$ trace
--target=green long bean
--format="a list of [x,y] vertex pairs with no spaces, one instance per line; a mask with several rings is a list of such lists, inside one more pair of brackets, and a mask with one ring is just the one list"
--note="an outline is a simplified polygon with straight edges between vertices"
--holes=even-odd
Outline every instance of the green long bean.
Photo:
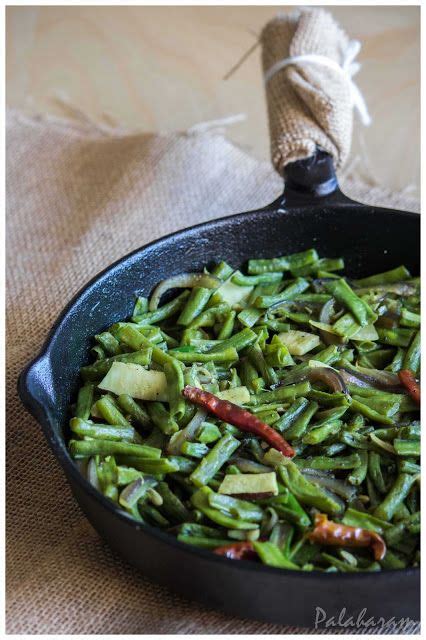
[[190,478],[191,481],[195,486],[200,487],[207,485],[216,473],[230,457],[240,445],[239,441],[229,434],[225,434],[214,446],[202,460],[196,469],[191,473]]

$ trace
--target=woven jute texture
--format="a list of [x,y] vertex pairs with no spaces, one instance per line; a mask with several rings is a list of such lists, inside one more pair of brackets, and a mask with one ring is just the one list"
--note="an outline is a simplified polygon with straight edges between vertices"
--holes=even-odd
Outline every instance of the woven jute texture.
[[[317,146],[333,155],[337,167],[343,165],[349,154],[352,132],[352,107],[350,85],[343,75],[334,70],[315,63],[295,63],[278,71],[269,81],[266,88],[271,144],[272,163],[281,175],[285,164],[313,155]],[[263,69],[266,74],[274,64],[290,57],[311,54],[324,56],[341,65],[344,53],[349,43],[348,37],[335,21],[330,13],[321,9],[303,9],[274,18],[266,25],[261,35]]]
[[[125,563],[104,544],[80,512],[36,422],[23,410],[16,393],[17,376],[25,364],[35,356],[62,307],[89,278],[124,254],[164,234],[215,217],[264,205],[280,194],[282,182],[269,164],[258,162],[228,142],[221,133],[159,135],[118,133],[65,122],[30,118],[12,111],[7,122],[7,530],[7,633],[105,634],[156,633],[299,633],[304,630],[280,627],[230,617],[183,599],[149,582],[144,576]],[[414,200],[345,182],[346,192],[365,201],[414,210],[419,204]]]

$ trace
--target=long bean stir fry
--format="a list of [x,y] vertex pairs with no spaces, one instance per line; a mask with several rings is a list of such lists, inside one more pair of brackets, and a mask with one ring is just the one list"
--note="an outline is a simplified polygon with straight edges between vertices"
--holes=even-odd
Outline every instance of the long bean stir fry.
[[138,296],[131,319],[116,323],[95,337],[94,362],[80,369],[82,381],[70,424],[70,452],[91,484],[135,520],[163,529],[184,542],[234,560],[244,559],[284,569],[333,572],[379,571],[419,565],[420,494],[420,428],[419,415],[420,319],[419,282],[404,266],[356,280],[343,276],[344,259],[322,258],[312,249],[275,259],[253,259],[248,262],[248,276],[223,261],[202,273],[186,273],[161,282],[149,298]]

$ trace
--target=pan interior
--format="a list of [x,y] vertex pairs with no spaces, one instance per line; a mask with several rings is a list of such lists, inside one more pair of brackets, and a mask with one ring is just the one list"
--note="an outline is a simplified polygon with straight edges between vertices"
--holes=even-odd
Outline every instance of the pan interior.
[[330,209],[324,207],[295,209],[285,212],[270,208],[217,220],[171,235],[135,252],[109,268],[78,294],[60,320],[48,345],[43,363],[44,370],[38,377],[38,390],[36,395],[44,406],[51,425],[61,441],[60,447],[66,457],[65,445],[66,427],[69,405],[77,386],[79,368],[87,362],[92,337],[113,323],[129,316],[132,311],[135,294],[147,295],[158,281],[185,271],[199,271],[207,264],[225,260],[235,267],[241,267],[250,258],[271,258],[315,247],[321,256],[332,257],[344,256],[345,262],[345,273],[351,277],[361,277],[405,264],[414,275],[418,275],[420,262],[419,215],[363,206],[346,206]]

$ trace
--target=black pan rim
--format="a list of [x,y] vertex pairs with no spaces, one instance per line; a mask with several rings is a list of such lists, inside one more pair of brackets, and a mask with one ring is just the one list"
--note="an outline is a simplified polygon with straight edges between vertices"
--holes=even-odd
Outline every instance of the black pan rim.
[[[25,407],[31,411],[35,407],[40,407],[42,415],[35,418],[41,425],[46,439],[61,468],[75,480],[83,491],[99,502],[113,517],[117,517],[128,525],[147,534],[189,555],[197,555],[211,562],[227,563],[232,562],[209,551],[179,541],[172,535],[150,525],[139,523],[117,507],[91,485],[79,470],[70,456],[65,442],[54,430],[45,408],[31,392],[31,385],[28,379],[32,369],[48,358],[61,327],[77,302],[105,277],[128,261],[137,257],[141,252],[159,247],[162,243],[172,239],[178,240],[180,236],[207,230],[211,227],[226,223],[231,219],[236,220],[255,214],[270,213],[279,210],[280,215],[295,215],[304,209],[312,211],[312,206],[300,206],[286,210],[281,204],[282,198],[265,207],[237,214],[232,214],[211,220],[183,229],[175,231],[152,241],[128,253],[103,269],[78,290],[60,313],[49,332],[37,356],[23,369],[18,380],[18,394]],[[368,572],[329,574],[318,571],[307,572],[281,569],[242,560],[232,564],[240,571],[260,571],[277,577],[298,579],[311,577],[316,581],[320,579],[332,581],[339,579],[350,582],[354,580],[359,581],[373,578],[377,580],[385,580],[387,576],[397,576],[403,574],[409,576],[418,576],[420,567],[387,570],[375,573]],[[419,219],[421,214],[345,201],[341,205],[334,203],[330,208],[334,210],[344,206],[355,205],[358,210],[362,209],[366,213],[402,214],[412,219]],[[326,198],[320,203],[327,207]]]

